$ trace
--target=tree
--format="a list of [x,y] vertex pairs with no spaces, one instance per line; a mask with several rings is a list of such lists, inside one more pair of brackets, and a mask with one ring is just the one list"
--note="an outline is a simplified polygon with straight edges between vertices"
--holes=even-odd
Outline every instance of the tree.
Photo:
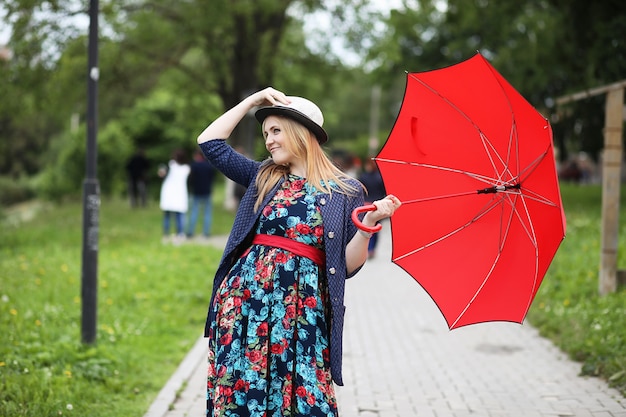
[[[448,0],[444,9],[441,2],[421,0],[414,2],[419,6],[396,11],[388,19],[389,33],[378,40],[371,52],[371,57],[377,65],[375,72],[385,79],[398,70],[421,71],[453,64],[470,57],[478,50],[542,113],[553,120],[556,142],[561,151],[561,158],[567,158],[568,152],[583,150],[595,156],[602,145],[603,107],[596,99],[570,106],[566,114],[555,108],[555,99],[563,94],[620,80],[626,72],[626,4],[617,1],[595,2],[572,2],[564,0],[526,0],[518,2],[499,2],[479,0]],[[555,118],[558,110],[561,119]]]
[[[271,84],[283,85],[298,94],[316,96],[332,103],[327,92],[339,90],[347,76],[338,59],[329,55],[321,56],[308,50],[298,17],[327,6],[322,0],[251,1],[247,0],[190,0],[174,3],[163,0],[148,0],[136,2],[101,2],[100,79],[99,125],[105,127],[108,122],[120,118],[136,105],[137,100],[150,95],[153,90],[172,90],[185,101],[184,111],[174,110],[185,115],[183,128],[195,135],[219,112],[234,105],[246,94]],[[71,24],[61,26],[62,22],[86,12],[83,4],[73,0],[34,2],[0,0],[0,7],[6,10],[5,19],[13,28],[11,44],[19,58],[11,64],[12,72],[21,76],[14,85],[3,86],[8,95],[25,98],[36,93],[30,101],[40,107],[33,109],[44,127],[19,143],[27,150],[38,149],[32,155],[43,155],[51,137],[71,137],[60,132],[70,128],[70,118],[84,119],[86,55],[86,38],[84,30]],[[29,106],[15,104],[5,114],[13,127]],[[359,0],[332,5],[341,15],[351,8],[361,7]],[[1,131],[7,143],[13,143],[19,129],[12,127]],[[213,106],[215,94],[221,99],[221,108]],[[31,175],[41,167],[40,161],[32,165]],[[37,125],[25,121],[23,127],[32,129]],[[7,162],[15,169],[15,157]],[[238,142],[244,142],[245,135],[238,135]]]

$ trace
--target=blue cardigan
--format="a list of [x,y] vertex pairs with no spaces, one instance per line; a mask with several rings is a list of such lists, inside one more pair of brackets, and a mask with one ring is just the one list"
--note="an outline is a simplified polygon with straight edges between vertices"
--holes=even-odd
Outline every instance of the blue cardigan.
[[[345,253],[345,247],[358,230],[350,218],[354,208],[363,205],[364,196],[362,191],[355,196],[349,196],[338,192],[331,194],[319,194],[316,199],[320,207],[324,228],[324,243],[326,258],[326,272],[331,303],[331,323],[330,352],[331,372],[334,382],[338,385],[343,385],[341,369],[342,363],[342,339],[345,307],[344,303],[345,279],[355,275],[360,268],[348,276]],[[210,325],[215,319],[212,309],[215,294],[240,253],[239,246],[252,230],[260,216],[262,208],[271,200],[281,183],[278,183],[268,195],[255,213],[254,209],[257,193],[255,179],[262,163],[249,159],[236,151],[221,138],[202,143],[200,147],[209,161],[226,176],[237,183],[248,188],[240,203],[232,229],[214,279],[211,299],[205,329],[205,337],[207,337]],[[361,186],[356,180],[350,179],[351,184],[360,190]]]

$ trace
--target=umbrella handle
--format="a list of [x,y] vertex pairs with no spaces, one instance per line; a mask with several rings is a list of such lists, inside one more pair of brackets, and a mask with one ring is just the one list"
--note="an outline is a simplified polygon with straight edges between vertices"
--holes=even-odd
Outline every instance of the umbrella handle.
[[361,206],[354,209],[351,216],[354,223],[358,228],[364,231],[371,233],[376,233],[382,229],[382,225],[378,224],[372,227],[363,224],[358,217],[359,214],[370,211],[374,211],[378,208],[375,205],[371,204],[369,205]]

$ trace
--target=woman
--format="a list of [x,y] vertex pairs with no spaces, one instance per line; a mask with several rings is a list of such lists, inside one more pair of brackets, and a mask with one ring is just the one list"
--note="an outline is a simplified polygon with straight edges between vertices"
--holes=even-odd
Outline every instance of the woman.
[[[289,97],[271,87],[251,95],[210,124],[197,139],[206,157],[229,178],[247,188],[237,212],[234,224],[215,278],[204,336],[209,338],[209,366],[207,386],[207,416],[338,416],[332,381],[343,386],[341,374],[341,342],[344,310],[343,299],[345,279],[354,275],[365,262],[370,233],[358,232],[350,217],[352,210],[363,203],[363,188],[356,180],[345,176],[326,156],[321,146],[329,139],[322,126],[324,117],[316,105],[302,97]],[[234,150],[224,142],[244,116],[256,106],[264,106],[254,113],[262,128],[266,148],[272,156],[263,162],[252,161]],[[365,225],[372,226],[391,215],[400,204],[397,198],[388,196],[374,203],[377,209],[366,214],[362,220]]]
[[[186,163],[185,153],[181,150],[175,150],[169,163],[167,168],[159,168],[158,175],[164,178],[160,194],[160,208],[163,212],[163,243],[170,241],[175,244],[181,243],[185,239],[184,230],[184,216],[188,209],[188,197],[187,180],[190,173],[190,167]],[[169,238],[170,228],[170,217],[174,217],[176,234]]]

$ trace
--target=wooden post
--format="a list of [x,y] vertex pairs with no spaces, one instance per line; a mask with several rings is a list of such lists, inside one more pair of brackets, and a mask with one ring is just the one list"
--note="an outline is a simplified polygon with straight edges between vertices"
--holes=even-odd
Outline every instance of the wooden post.
[[622,157],[623,153],[622,136],[624,93],[624,87],[607,91],[604,135],[603,172],[602,214],[602,241],[600,266],[599,289],[600,295],[605,295],[616,291],[617,285],[617,255],[618,245],[619,211]]
[[605,295],[616,291],[619,282],[626,281],[626,271],[617,271],[617,261],[620,193],[621,177],[620,173],[623,155],[622,138],[622,131],[623,121],[626,117],[624,113],[624,90],[626,86],[626,79],[615,83],[583,91],[557,98],[557,105],[563,105],[571,102],[606,93],[605,115],[603,167],[602,229],[602,239],[599,284],[599,294]]

